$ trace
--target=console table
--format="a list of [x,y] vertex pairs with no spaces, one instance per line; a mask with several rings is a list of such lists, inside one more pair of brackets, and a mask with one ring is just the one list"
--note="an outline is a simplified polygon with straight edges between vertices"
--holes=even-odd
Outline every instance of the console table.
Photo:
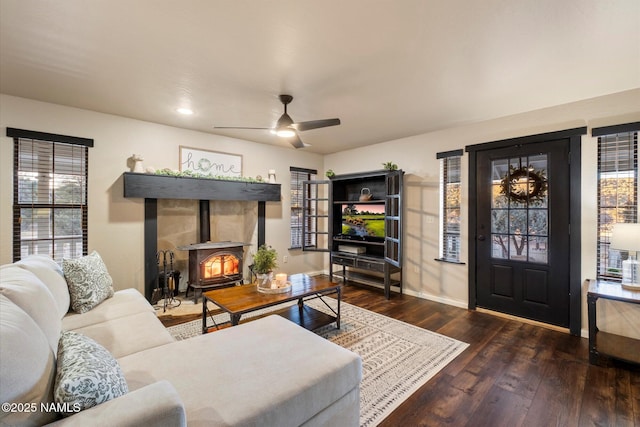
[[587,295],[589,334],[589,360],[591,364],[597,364],[599,356],[603,355],[627,362],[640,364],[640,340],[635,339],[601,331],[597,327],[596,305],[597,299],[605,299],[635,304],[640,304],[640,292],[624,289],[619,283],[591,280],[589,286]]

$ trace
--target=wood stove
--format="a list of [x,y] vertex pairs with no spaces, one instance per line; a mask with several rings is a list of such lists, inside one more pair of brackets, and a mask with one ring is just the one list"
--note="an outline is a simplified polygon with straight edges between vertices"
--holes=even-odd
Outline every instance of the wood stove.
[[249,243],[237,242],[208,242],[194,244],[178,247],[179,250],[184,250],[189,251],[189,263],[187,295],[191,287],[194,291],[194,302],[197,302],[198,296],[197,292],[210,289],[229,286],[236,284],[241,284],[243,280],[243,264],[244,246],[249,246]]

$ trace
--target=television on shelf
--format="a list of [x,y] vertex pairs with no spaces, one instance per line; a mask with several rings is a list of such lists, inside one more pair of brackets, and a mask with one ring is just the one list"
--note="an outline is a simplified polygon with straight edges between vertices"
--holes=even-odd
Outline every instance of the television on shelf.
[[341,237],[346,238],[352,238],[357,240],[374,241],[383,241],[385,236],[385,208],[384,204],[342,204],[341,208],[342,216],[342,228]]

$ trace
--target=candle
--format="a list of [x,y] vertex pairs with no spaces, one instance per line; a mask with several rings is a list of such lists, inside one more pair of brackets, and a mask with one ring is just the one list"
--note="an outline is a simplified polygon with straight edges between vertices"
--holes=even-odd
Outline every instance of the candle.
[[287,282],[287,274],[283,273],[278,273],[280,274],[276,274],[276,282],[279,287],[283,287],[286,286]]

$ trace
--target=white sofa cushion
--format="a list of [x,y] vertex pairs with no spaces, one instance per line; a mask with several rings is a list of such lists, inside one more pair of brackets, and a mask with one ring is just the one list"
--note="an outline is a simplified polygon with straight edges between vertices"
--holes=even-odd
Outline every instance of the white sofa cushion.
[[65,330],[73,330],[127,316],[143,312],[155,313],[154,309],[138,290],[132,288],[115,292],[113,297],[105,300],[90,311],[82,314],[70,312],[62,319],[62,328]]
[[69,416],[80,410],[87,409],[128,393],[127,383],[117,362],[105,348],[90,338],[73,331],[63,331],[60,337],[58,352],[54,396],[56,403],[67,404],[68,412],[64,412],[62,416]]
[[155,313],[145,311],[140,313],[118,318],[74,330],[75,331],[91,338],[103,346],[116,358],[132,354],[147,349],[170,343],[174,341],[171,335],[158,319]]
[[60,319],[69,311],[70,303],[70,299],[68,287],[62,269],[50,256],[42,255],[30,255],[15,263],[15,264],[34,273],[48,288],[52,294],[57,304]]
[[54,354],[57,351],[58,341],[61,329],[61,320],[58,314],[57,306],[53,296],[49,290],[36,275],[29,271],[12,264],[0,267],[0,293],[5,296],[29,315],[35,322],[45,335]]
[[69,288],[69,292],[71,300],[71,308],[78,313],[83,313],[87,312],[106,299],[112,297],[114,293],[112,279],[108,272],[107,268],[99,254],[95,250],[91,254],[79,258],[63,260],[63,272]]
[[247,426],[251,425],[294,426],[302,424],[347,395],[360,385],[361,373],[361,360],[356,354],[326,340],[279,316],[270,316],[248,323],[129,355],[118,360],[127,380],[130,390],[138,389],[161,379],[171,381],[185,404],[188,426],[225,425]]
[[4,296],[0,294],[0,335],[2,339],[0,347],[0,403],[11,402],[26,405],[36,405],[37,411],[33,412],[22,411],[12,412],[0,411],[0,425],[41,425],[55,420],[57,415],[52,412],[40,412],[40,403],[51,404],[53,400],[53,389],[55,370],[55,357],[44,334],[32,319],[20,308]]

